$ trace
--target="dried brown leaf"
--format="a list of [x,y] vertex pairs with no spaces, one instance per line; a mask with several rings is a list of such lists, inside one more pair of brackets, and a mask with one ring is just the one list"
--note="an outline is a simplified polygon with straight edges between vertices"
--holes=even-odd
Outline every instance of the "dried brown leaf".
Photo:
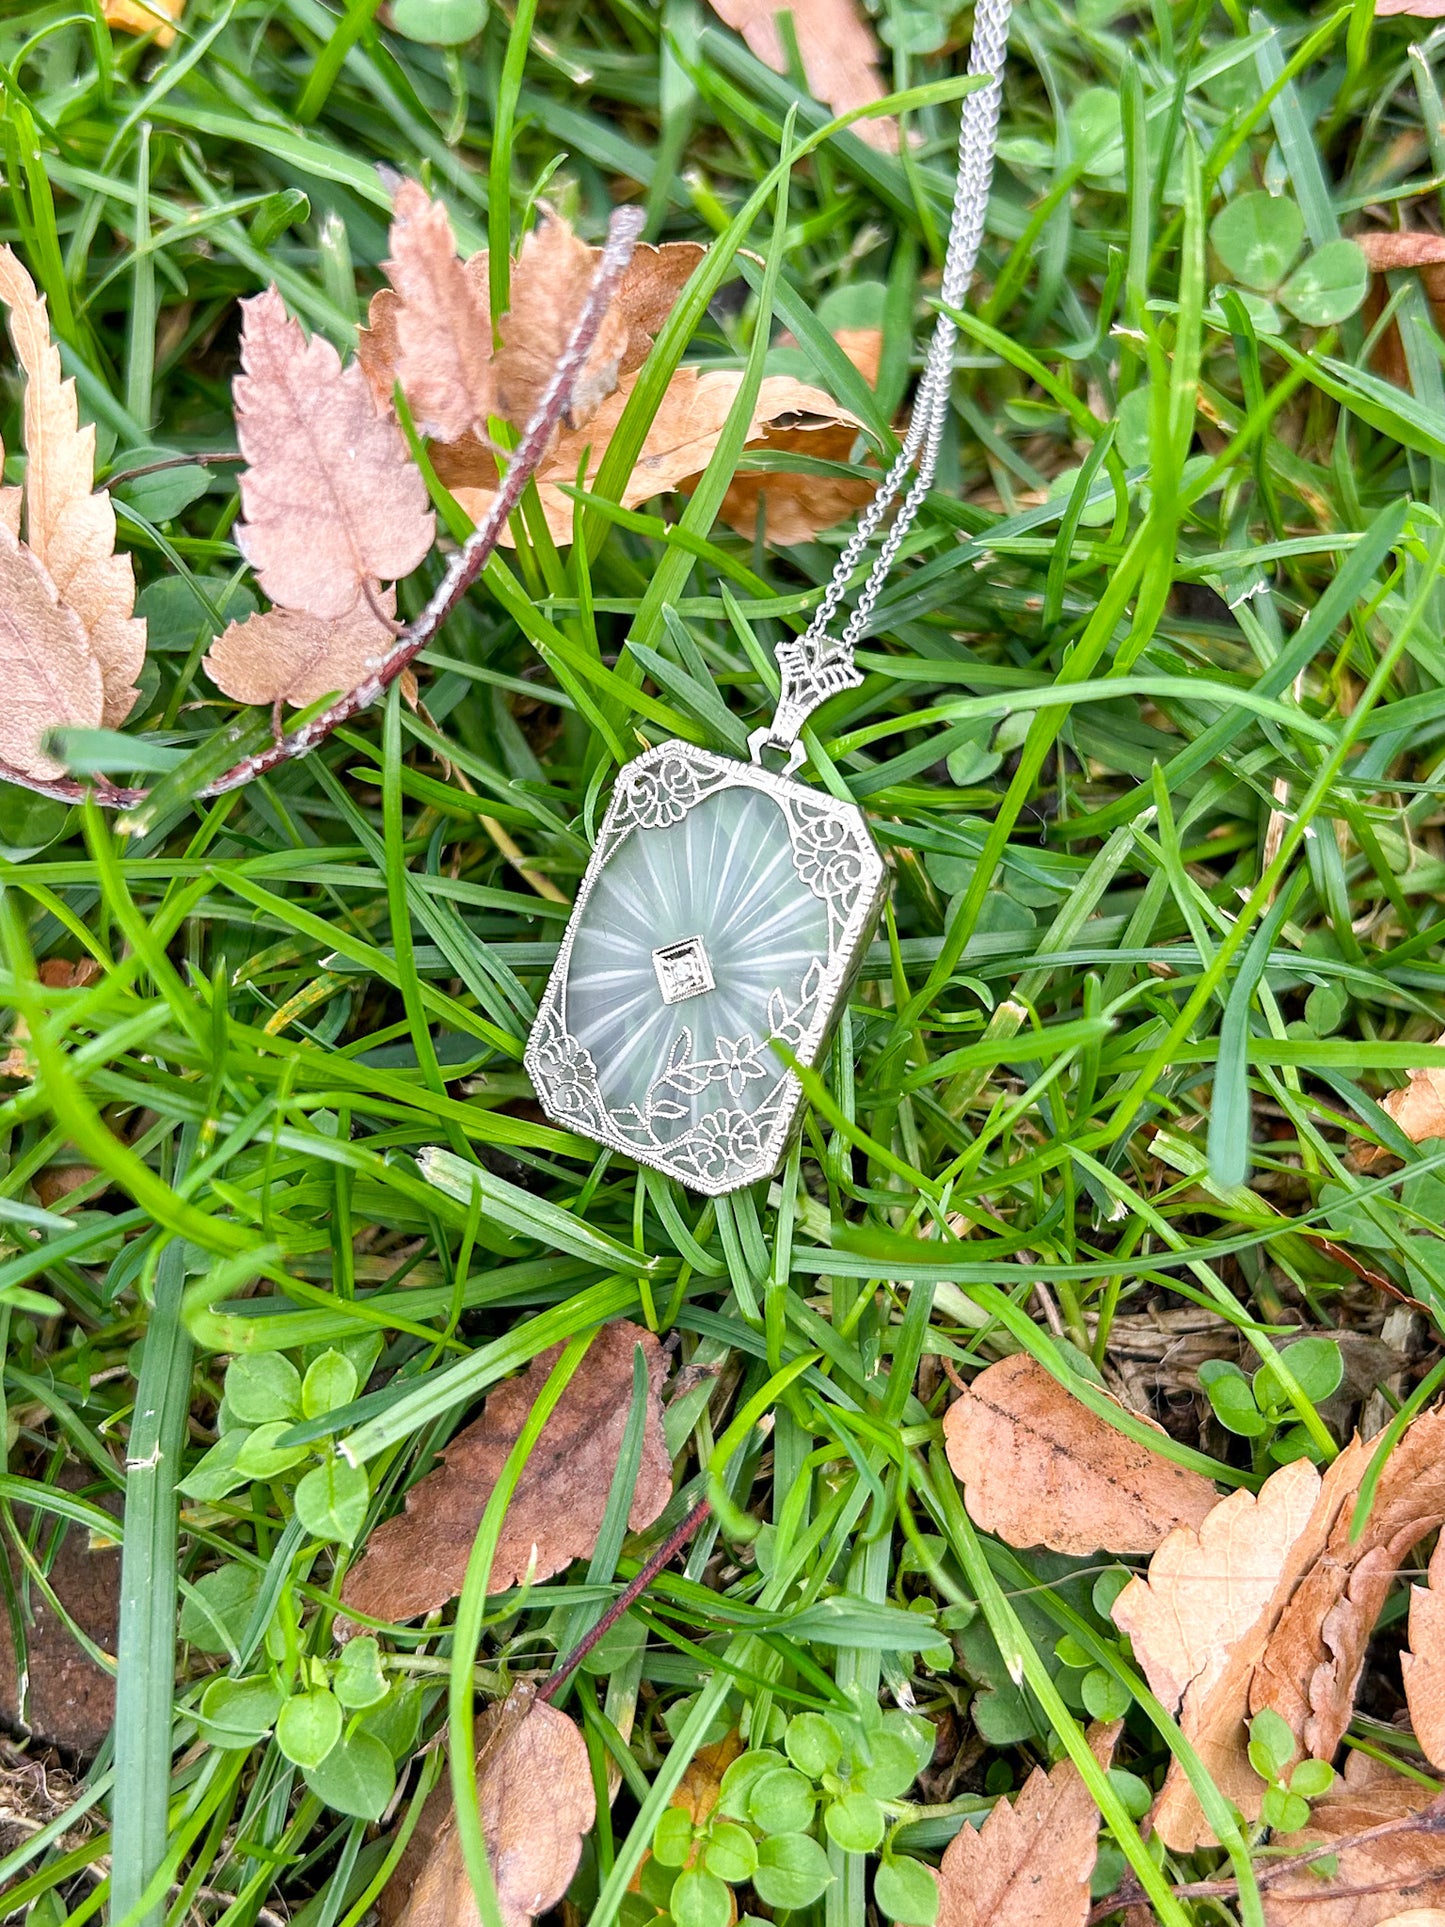
[[690,1761],[668,1804],[685,1810],[696,1827],[701,1828],[713,1813],[720,1799],[722,1779],[727,1769],[743,1750],[743,1741],[735,1728],[721,1740],[699,1748]]
[[[550,1705],[536,1700],[520,1718],[511,1702],[490,1709],[477,1724],[478,1800],[482,1829],[504,1927],[522,1927],[560,1901],[579,1862],[583,1837],[595,1819],[595,1797],[586,1745],[573,1721]],[[450,1785],[444,1780],[430,1794],[416,1830],[379,1904],[383,1927],[479,1927],[479,1916],[458,1839]]]
[[373,295],[369,305],[367,325],[358,330],[357,358],[380,409],[384,412],[391,411],[400,349],[398,334],[398,316],[402,303],[392,288],[383,288]]
[[1326,1848],[1389,1823],[1420,1816],[1427,1824],[1420,1829],[1395,1832],[1339,1850],[1336,1870],[1326,1878],[1317,1868],[1302,1866],[1269,1883],[1263,1891],[1267,1927],[1377,1927],[1415,1909],[1445,1907],[1445,1846],[1439,1826],[1429,1827],[1432,1792],[1399,1774],[1386,1773],[1360,1784],[1341,1782],[1313,1806],[1309,1826],[1290,1836],[1291,1848]]
[[383,264],[397,299],[387,316],[395,330],[396,352],[394,366],[419,430],[425,436],[451,442],[484,424],[497,407],[493,376],[491,327],[485,281],[467,273],[457,256],[453,230],[444,204],[432,200],[417,182],[404,180],[394,196],[389,259]]
[[271,601],[321,617],[336,618],[352,612],[367,580],[392,582],[415,569],[431,547],[435,529],[423,482],[395,422],[378,411],[367,377],[356,361],[344,368],[334,347],[318,335],[307,341],[274,287],[243,303],[242,373],[234,384],[238,440],[247,465],[240,482],[245,517],[235,537]]
[[[738,372],[683,367],[675,373],[622,492],[622,506],[632,508],[674,488],[687,489],[696,482],[717,445],[742,378]],[[845,431],[849,449],[861,423],[822,391],[781,374],[763,379],[745,445],[756,450],[774,433],[801,437],[790,446],[837,458],[815,438]],[[617,391],[603,402],[589,427],[562,434],[538,479],[538,493],[549,529],[559,543],[572,540],[574,505],[558,484],[577,482],[580,467],[584,487],[592,484],[635,383],[625,377]],[[729,493],[743,485],[764,499],[769,540],[793,542],[808,539],[849,511],[842,503],[845,486],[828,478],[783,474],[735,478]],[[490,505],[493,486],[449,482],[458,500],[476,520]],[[872,491],[860,482],[862,500]]]
[[103,17],[108,26],[138,35],[153,33],[156,45],[162,47],[171,45],[176,36],[174,23],[180,21],[186,0],[104,0]]
[[[1258,1816],[1264,1786],[1248,1764],[1246,1718],[1255,1668],[1291,1594],[1328,1542],[1330,1532],[1368,1464],[1368,1448],[1355,1444],[1339,1457],[1323,1477],[1306,1461],[1297,1461],[1272,1474],[1256,1496],[1242,1489],[1219,1501],[1198,1529],[1183,1527],[1166,1539],[1151,1560],[1147,1578],[1132,1579],[1113,1606],[1114,1622],[1128,1635],[1152,1688],[1171,1710],[1183,1703],[1180,1723],[1221,1792],[1253,1819]],[[1214,1839],[1191,1786],[1175,1761],[1153,1812],[1154,1826],[1169,1847],[1187,1852]]]
[[[526,238],[511,278],[510,310],[499,322],[500,343],[492,368],[498,411],[519,428],[529,421],[551,379],[585,301],[595,271],[597,254],[556,215],[548,215]],[[608,311],[574,387],[567,416],[577,426],[591,419],[601,401],[615,390],[632,330],[622,304],[626,282]]]
[[[1306,1754],[1331,1760],[1349,1723],[1368,1641],[1401,1563],[1425,1535],[1445,1522],[1445,1407],[1415,1418],[1386,1460],[1362,1534],[1356,1542],[1350,1539],[1352,1505],[1340,1507],[1327,1543],[1282,1610],[1251,1682],[1250,1711],[1271,1707],[1287,1720]],[[1356,1441],[1350,1450],[1362,1467],[1369,1462],[1370,1450]]]
[[[624,1320],[602,1328],[554,1409],[524,1469],[507,1512],[490,1574],[493,1593],[523,1581],[535,1559],[534,1579],[543,1580],[594,1549],[620,1451],[632,1392],[634,1350],[641,1344],[649,1373],[650,1392],[641,1464],[629,1517],[631,1530],[642,1530],[659,1516],[671,1495],[671,1479],[657,1395],[665,1368],[656,1336]],[[409,1491],[405,1511],[377,1528],[345,1581],[342,1600],[352,1612],[400,1622],[445,1605],[459,1592],[478,1524],[504,1461],[562,1348],[558,1345],[535,1359],[527,1372],[490,1392],[482,1416],[458,1435],[442,1456],[444,1462]]]
[[[1078,1770],[1066,1756],[1047,1774],[1036,1768],[1013,1802],[1001,1798],[978,1830],[965,1825],[946,1848],[936,1877],[940,1896],[938,1927],[1083,1927],[1089,1912],[1091,1879],[1097,1856],[1099,1812]],[[1090,1730],[1090,1746],[1101,1765],[1108,1766],[1122,1723],[1116,1722]]]
[[51,579],[61,601],[76,615],[100,668],[104,689],[103,723],[114,728],[128,716],[136,698],[135,682],[145,658],[146,624],[134,616],[135,586],[131,557],[115,553],[116,518],[107,492],[94,490],[95,426],[80,427],[75,382],[61,377],[60,357],[50,337],[46,302],[11,249],[0,246],[0,300],[8,307],[11,339],[26,378],[23,423],[27,460],[24,494],[26,542]]
[[1407,1085],[1388,1094],[1383,1100],[1382,1107],[1411,1142],[1420,1142],[1428,1138],[1445,1138],[1445,1070],[1428,1068],[1410,1072]]
[[1375,17],[1380,18],[1404,15],[1431,19],[1445,17],[1445,0],[1376,0]]
[[[40,1740],[88,1755],[94,1753],[109,1734],[114,1719],[115,1679],[84,1650],[26,1570],[9,1541],[4,1547],[17,1596],[25,1600],[26,1681],[23,1706],[10,1613],[0,1611],[0,1723],[27,1725]],[[114,1546],[92,1546],[86,1529],[46,1515],[40,1520],[38,1546],[49,1585],[72,1620],[103,1652],[114,1654],[118,1632],[121,1552]],[[72,1463],[63,1468],[57,1482],[66,1492],[79,1492],[93,1483],[93,1474]],[[17,1525],[28,1534],[36,1528],[36,1514],[22,1503],[15,1507]],[[117,1494],[96,1501],[119,1518],[122,1504]],[[58,1541],[52,1562],[48,1551]]]
[[945,1414],[944,1431],[949,1464],[964,1486],[965,1504],[975,1524],[1017,1547],[1041,1546],[1084,1557],[1101,1549],[1125,1553],[1153,1552],[1174,1530],[1202,1524],[1219,1495],[1209,1481],[1128,1438],[1071,1395],[1037,1360],[1022,1352],[982,1371]]
[[1405,1692],[1413,1730],[1428,1760],[1438,1768],[1445,1768],[1445,1537],[1441,1537],[1430,1562],[1427,1587],[1411,1587],[1409,1618],[1410,1650],[1402,1654],[1401,1662]]
[[52,581],[30,549],[16,540],[7,527],[0,527],[0,677],[6,686],[6,700],[0,707],[0,762],[35,778],[52,778],[64,772],[40,747],[46,730],[60,726],[96,727],[102,720],[104,697],[101,669],[77,614],[62,604]]
[[258,704],[284,701],[300,708],[328,694],[346,692],[360,685],[396,640],[393,628],[376,612],[394,616],[395,592],[372,584],[370,600],[365,594],[347,615],[328,620],[299,611],[277,608],[231,623],[206,654],[205,669],[219,688],[237,701]]
[[[21,515],[23,492],[19,486],[0,486],[0,523],[18,542],[21,534]],[[4,456],[3,442],[0,442],[0,476],[3,476]]]
[[[742,37],[752,52],[775,72],[786,74],[790,65],[778,24],[779,14],[791,12],[799,57],[813,96],[838,114],[884,97],[885,91],[879,72],[879,49],[857,0],[709,0],[716,14]],[[898,125],[891,117],[856,122],[853,131],[865,142],[884,151],[898,151]]]

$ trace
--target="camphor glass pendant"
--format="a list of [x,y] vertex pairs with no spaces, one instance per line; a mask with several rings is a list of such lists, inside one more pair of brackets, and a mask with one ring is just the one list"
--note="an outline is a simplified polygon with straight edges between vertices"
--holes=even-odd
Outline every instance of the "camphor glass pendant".
[[526,1066],[548,1116],[710,1195],[725,1193],[773,1173],[798,1119],[803,1087],[772,1045],[780,1041],[805,1068],[816,1065],[868,942],[885,892],[885,868],[860,811],[780,774],[673,740],[644,753],[621,771],[526,1050]]

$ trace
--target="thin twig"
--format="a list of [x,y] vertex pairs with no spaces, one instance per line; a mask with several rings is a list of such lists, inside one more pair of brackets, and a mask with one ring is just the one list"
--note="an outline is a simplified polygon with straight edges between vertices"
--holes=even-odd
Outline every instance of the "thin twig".
[[687,1516],[650,1557],[634,1578],[597,1622],[549,1676],[537,1693],[537,1699],[550,1702],[585,1658],[646,1589],[707,1518],[711,1510],[709,1500],[703,1499]]
[[[331,733],[374,703],[433,639],[485,567],[547,451],[604,318],[629,264],[644,223],[644,210],[631,206],[618,209],[611,216],[607,241],[578,320],[485,516],[453,557],[442,582],[421,614],[409,624],[369,678],[284,738],[243,759],[196,793],[197,800],[217,797],[235,790],[285,763],[308,754]],[[146,800],[148,789],[123,789],[107,782],[36,779],[0,763],[0,778],[56,800],[76,803],[88,797],[108,808],[130,808]]]
[[[1316,1845],[1255,1871],[1258,1886],[1271,1885],[1314,1859],[1335,1855],[1394,1835],[1414,1833],[1433,1835],[1445,1832],[1445,1795],[1440,1795],[1415,1813],[1382,1823],[1357,1833]],[[1131,1873],[1114,1893],[1095,1905],[1088,1917],[1089,1927],[1093,1927],[1115,1913],[1140,1903],[1146,1898],[1142,1887]],[[1231,1878],[1174,1885],[1171,1890],[1179,1898],[1230,1897],[1238,1892],[1238,1881]],[[1319,1898],[1329,1900],[1398,1890],[1403,1882],[1399,1879],[1355,1888],[1321,1883]]]

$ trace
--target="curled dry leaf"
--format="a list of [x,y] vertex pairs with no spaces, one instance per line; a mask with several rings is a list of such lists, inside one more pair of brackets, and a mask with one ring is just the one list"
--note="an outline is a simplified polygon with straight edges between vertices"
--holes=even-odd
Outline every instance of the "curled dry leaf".
[[[648,1407],[639,1474],[629,1515],[629,1528],[640,1531],[660,1515],[672,1493],[658,1394],[665,1366],[656,1336],[626,1321],[603,1327],[558,1401],[522,1473],[504,1521],[491,1572],[490,1589],[499,1593],[529,1574],[542,1581],[594,1549],[618,1461],[632,1393],[634,1351],[641,1345],[649,1374]],[[442,1455],[443,1463],[411,1489],[404,1512],[377,1528],[343,1585],[343,1602],[353,1613],[400,1622],[445,1605],[459,1592],[479,1520],[505,1461],[562,1348],[558,1345],[535,1359],[527,1372],[490,1392],[482,1416],[458,1435]]]
[[[26,544],[53,582],[58,598],[78,618],[89,649],[98,662],[104,690],[103,723],[114,728],[128,716],[136,698],[135,682],[145,657],[146,624],[134,615],[135,587],[131,558],[115,553],[116,523],[109,495],[94,489],[95,426],[80,427],[75,382],[61,377],[60,357],[50,337],[46,301],[11,249],[0,246],[0,299],[9,309],[9,332],[26,379],[23,425],[27,458],[24,494]],[[17,535],[12,504],[0,507],[0,521]],[[51,722],[72,720],[56,715]]]
[[[383,264],[394,292],[378,316],[375,302],[364,361],[379,366],[378,332],[387,327],[395,333],[392,361],[420,434],[451,442],[477,429],[484,433],[488,416],[497,411],[492,375],[492,345],[485,276],[470,275],[458,258],[447,209],[414,181],[403,181],[394,197],[389,259]],[[391,385],[388,380],[383,400],[390,405]]]
[[[1331,1760],[1349,1723],[1368,1641],[1401,1564],[1425,1535],[1445,1522],[1445,1407],[1421,1414],[1406,1430],[1384,1464],[1361,1537],[1350,1541],[1352,1505],[1341,1505],[1325,1545],[1283,1609],[1254,1674],[1250,1691],[1251,1712],[1270,1707],[1287,1719],[1305,1753]],[[1349,1490],[1352,1498],[1372,1449],[1356,1441],[1336,1465],[1351,1457],[1361,1466]]]
[[108,26],[138,35],[154,33],[156,46],[168,47],[176,37],[174,23],[180,21],[186,0],[104,0],[103,16]]
[[[777,16],[789,12],[803,70],[814,97],[838,114],[884,97],[877,43],[856,0],[709,0],[716,14],[742,37],[752,52],[776,72],[786,75],[790,64]],[[898,150],[898,127],[892,118],[856,122],[854,130],[860,139],[886,152]]]
[[1430,1561],[1427,1587],[1412,1586],[1409,1613],[1409,1651],[1402,1655],[1401,1663],[1405,1692],[1414,1734],[1431,1764],[1445,1770],[1445,1537],[1441,1538]]
[[378,411],[365,374],[357,363],[343,367],[334,347],[318,335],[307,341],[274,287],[243,303],[242,373],[234,383],[238,441],[247,464],[240,485],[245,517],[235,537],[271,601],[327,619],[352,612],[367,580],[392,582],[416,569],[431,547],[435,531],[423,480],[394,421]]
[[103,710],[103,674],[78,616],[61,602],[52,581],[33,553],[0,525],[0,675],[8,692],[0,711],[0,762],[31,777],[52,778],[64,772],[40,747],[46,731],[58,726],[94,727],[101,722]]
[[220,689],[238,701],[257,704],[284,701],[300,708],[328,695],[352,690],[370,675],[396,639],[389,619],[395,612],[395,590],[372,583],[348,614],[329,620],[304,611],[275,608],[230,624],[204,658],[207,672]]
[[[1322,1476],[1308,1461],[1297,1461],[1272,1474],[1256,1496],[1242,1489],[1220,1500],[1198,1528],[1182,1527],[1168,1536],[1150,1561],[1148,1576],[1132,1579],[1113,1606],[1114,1623],[1128,1635],[1152,1689],[1170,1710],[1182,1707],[1179,1723],[1221,1791],[1251,1819],[1258,1817],[1264,1787],[1248,1763],[1246,1719],[1253,1676],[1266,1644],[1300,1579],[1325,1549],[1332,1526],[1368,1465],[1368,1448],[1355,1443]],[[1154,1826],[1171,1849],[1189,1851],[1214,1839],[1187,1779],[1173,1761],[1153,1813]]]
[[1218,1496],[1211,1482],[1135,1442],[1086,1407],[1029,1355],[1021,1353],[983,1370],[945,1414],[944,1429],[948,1462],[964,1486],[965,1503],[974,1523],[1017,1547],[1041,1546],[1084,1557],[1101,1549],[1123,1553],[1153,1552],[1175,1528],[1201,1525]]
[[1428,1138],[1445,1138],[1445,1070],[1428,1068],[1410,1072],[1407,1085],[1388,1094],[1383,1100],[1382,1107],[1411,1142],[1420,1142]]
[[[683,367],[675,373],[621,493],[621,505],[630,509],[674,488],[687,489],[697,481],[716,447],[743,378],[739,372]],[[724,516],[743,533],[753,534],[758,499],[764,502],[768,539],[786,542],[805,541],[871,496],[871,485],[811,476],[761,474],[734,478],[724,504]],[[823,391],[788,376],[769,376],[761,383],[747,437],[747,449],[778,446],[832,460],[845,459],[862,424]],[[536,484],[548,527],[559,543],[572,540],[575,506],[561,484],[592,485],[635,383],[628,379],[600,406],[590,426],[561,435]],[[436,450],[437,471],[475,521],[487,511],[496,487],[496,469],[489,456],[463,464]]]
[[[36,974],[39,982],[49,988],[83,988],[98,980],[101,966],[92,958],[86,957],[74,962],[60,958],[49,958],[39,963]],[[9,1048],[0,1063],[0,1078],[18,1078],[30,1081],[35,1075],[34,1059],[26,1048],[30,1033],[23,1017],[17,1016],[9,1034]],[[48,1208],[47,1202],[43,1197],[40,1202]],[[37,1193],[41,1181],[37,1178]]]
[[[534,413],[585,301],[596,264],[596,253],[557,216],[549,216],[526,236],[511,284],[510,310],[499,322],[500,345],[492,368],[499,413],[520,428]],[[626,276],[574,386],[569,418],[574,426],[589,420],[599,403],[616,389],[632,330],[625,305],[629,293]]]
[[1267,1927],[1379,1927],[1420,1910],[1445,1909],[1445,1801],[1433,1799],[1429,1789],[1388,1769],[1357,1782],[1349,1776],[1313,1805],[1309,1826],[1290,1836],[1291,1848],[1329,1849],[1379,1828],[1395,1828],[1379,1837],[1339,1846],[1335,1869],[1327,1874],[1317,1865],[1292,1869],[1263,1889]]
[[[939,1892],[938,1927],[1084,1927],[1089,1912],[1091,1879],[1097,1856],[1100,1813],[1076,1766],[1065,1756],[1046,1774],[1037,1767],[1014,1800],[1000,1799],[978,1830],[966,1824],[947,1846],[936,1876]],[[1102,1766],[1108,1767],[1122,1723],[1091,1728],[1089,1745]]]
[[[532,1697],[531,1688],[517,1688],[506,1703],[489,1709],[477,1725],[478,1807],[503,1927],[522,1927],[560,1901],[579,1863],[583,1837],[595,1820],[595,1799],[587,1748],[574,1722],[550,1705]],[[445,1780],[435,1788],[380,1903],[382,1927],[479,1927],[479,1916],[458,1839],[450,1785]]]

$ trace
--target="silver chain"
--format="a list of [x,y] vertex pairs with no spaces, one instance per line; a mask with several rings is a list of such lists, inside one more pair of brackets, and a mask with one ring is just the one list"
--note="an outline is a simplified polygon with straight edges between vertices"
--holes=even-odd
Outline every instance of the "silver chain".
[[[789,771],[803,760],[799,734],[807,718],[829,695],[862,682],[853,654],[910,527],[931,486],[948,414],[958,327],[946,310],[938,316],[903,445],[843,550],[808,631],[777,648],[783,688],[772,721],[748,739],[755,762],[767,748],[787,752]],[[996,146],[1012,0],[977,0],[968,73],[988,76],[988,84],[964,98],[961,116],[956,189],[940,294],[944,309],[960,307],[967,295],[983,234]],[[857,565],[913,471],[913,479],[894,516],[839,638],[829,634]]]

